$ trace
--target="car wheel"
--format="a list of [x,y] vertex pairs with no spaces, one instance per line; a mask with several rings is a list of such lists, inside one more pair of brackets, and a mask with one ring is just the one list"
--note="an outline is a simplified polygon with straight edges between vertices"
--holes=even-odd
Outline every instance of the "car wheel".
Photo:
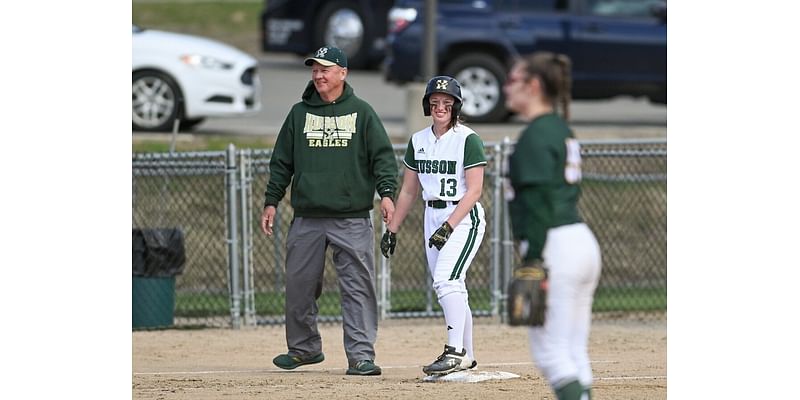
[[325,45],[333,45],[343,50],[347,56],[349,68],[356,69],[365,67],[367,63],[368,52],[372,37],[366,26],[363,12],[357,4],[344,1],[337,1],[327,5],[319,15],[315,30],[315,36],[316,48]]
[[505,120],[509,114],[505,107],[505,100],[502,88],[506,72],[504,66],[497,60],[485,54],[469,53],[458,57],[445,68],[445,74],[453,77],[461,84],[463,103],[461,111],[467,122],[499,122]]
[[140,71],[133,74],[132,83],[132,125],[134,131],[170,131],[175,120],[183,104],[179,104],[180,90],[176,82],[166,74],[155,71]]
[[664,88],[664,89],[656,94],[648,96],[651,103],[660,104],[666,105],[667,103],[667,97],[666,88]]
[[202,118],[196,118],[194,119],[182,119],[180,120],[179,129],[181,131],[187,131],[191,130],[197,125],[201,123],[206,119]]

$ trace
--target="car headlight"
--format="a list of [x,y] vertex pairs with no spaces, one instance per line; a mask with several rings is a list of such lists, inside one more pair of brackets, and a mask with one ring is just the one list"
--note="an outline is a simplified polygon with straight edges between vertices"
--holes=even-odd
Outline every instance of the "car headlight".
[[213,69],[218,69],[227,70],[233,68],[233,64],[225,62],[216,58],[208,56],[197,55],[191,54],[193,55],[184,55],[179,58],[183,63],[193,67],[199,67]]

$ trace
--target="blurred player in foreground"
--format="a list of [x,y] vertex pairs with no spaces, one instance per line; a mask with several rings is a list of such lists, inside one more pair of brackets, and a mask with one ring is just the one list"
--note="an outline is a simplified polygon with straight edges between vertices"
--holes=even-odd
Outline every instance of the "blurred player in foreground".
[[[535,362],[560,400],[583,400],[591,398],[592,375],[587,347],[590,328],[593,297],[601,272],[600,249],[594,235],[579,215],[577,203],[580,194],[581,162],[579,145],[568,125],[571,82],[571,62],[566,55],[538,52],[515,61],[504,86],[507,107],[530,121],[517,140],[508,167],[510,186],[507,197],[514,236],[518,242],[523,264],[517,271],[542,271],[544,274],[515,274],[516,281],[522,275],[539,281],[532,289],[546,293],[546,301],[537,304],[535,300],[529,305],[509,303],[510,323],[529,325],[530,351]],[[538,307],[543,307],[538,314],[535,309],[529,320],[520,322],[514,314],[523,314]],[[509,289],[509,297],[520,295]],[[563,117],[555,111],[560,106]]]

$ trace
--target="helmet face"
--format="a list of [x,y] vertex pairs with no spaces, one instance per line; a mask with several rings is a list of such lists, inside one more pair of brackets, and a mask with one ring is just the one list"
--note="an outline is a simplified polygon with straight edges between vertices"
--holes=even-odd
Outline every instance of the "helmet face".
[[461,89],[460,84],[456,79],[448,76],[434,76],[427,84],[425,93],[422,100],[423,112],[425,116],[430,116],[430,96],[434,93],[442,93],[450,95],[454,98],[453,113],[453,118],[457,117],[460,111],[462,103]]

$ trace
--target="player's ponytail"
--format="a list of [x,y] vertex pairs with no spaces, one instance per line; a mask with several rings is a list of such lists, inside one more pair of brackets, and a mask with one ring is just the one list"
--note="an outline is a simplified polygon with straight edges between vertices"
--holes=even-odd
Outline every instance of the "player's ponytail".
[[560,105],[564,120],[568,121],[570,116],[569,107],[571,100],[571,61],[566,55],[558,54],[554,57],[554,61],[558,64],[560,71],[559,77],[560,81],[560,85],[559,96],[561,101]]
[[544,96],[549,100],[555,110],[561,109],[562,115],[565,120],[569,120],[569,107],[571,100],[571,61],[567,55],[541,51],[543,52],[536,52],[524,58],[525,71],[529,77],[538,77],[541,84]]

